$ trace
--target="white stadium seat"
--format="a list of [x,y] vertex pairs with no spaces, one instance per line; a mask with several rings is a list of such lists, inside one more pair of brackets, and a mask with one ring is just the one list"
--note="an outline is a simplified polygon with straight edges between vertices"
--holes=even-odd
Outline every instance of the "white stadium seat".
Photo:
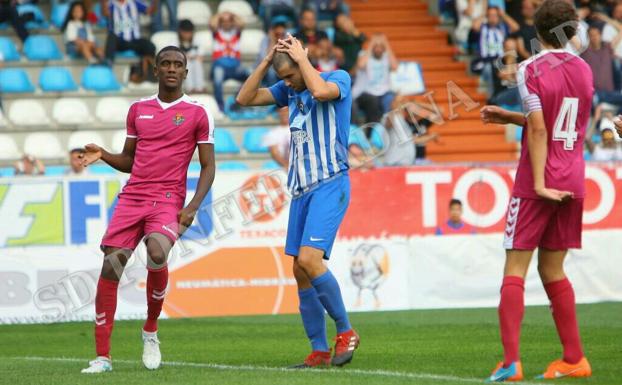
[[260,50],[260,46],[265,34],[262,30],[256,29],[246,29],[242,31],[240,42],[240,50],[243,55],[257,55]]
[[19,158],[21,154],[14,139],[11,135],[5,134],[0,134],[0,160],[10,160]]
[[196,32],[195,38],[200,46],[201,51],[205,54],[211,54],[213,45],[213,36],[211,30],[204,30]]
[[195,26],[207,26],[212,15],[211,10],[206,2],[197,0],[188,0],[179,2],[177,10],[177,16],[178,20],[188,19],[192,21]]
[[25,138],[24,145],[24,153],[29,154],[42,159],[57,159],[66,157],[66,153],[63,149],[57,135],[49,132],[45,132],[41,133],[34,133],[30,134]]
[[113,153],[121,153],[123,149],[125,142],[126,136],[127,134],[125,129],[121,130],[117,130],[113,135],[111,141],[111,148]]
[[130,101],[122,97],[103,97],[98,102],[96,106],[95,115],[98,119],[104,123],[115,124],[125,124],[128,111],[131,105]]
[[42,104],[38,100],[20,99],[12,102],[9,108],[8,117],[13,124],[19,126],[36,126],[47,125],[50,121]]
[[206,94],[199,94],[197,95],[190,95],[190,98],[204,105],[212,115],[215,120],[219,120],[224,119],[224,114],[221,112],[215,99],[212,95]]
[[[163,48],[171,45],[175,46],[179,46],[179,41],[177,33],[172,31],[159,31],[152,35],[151,42],[156,46],[156,52],[159,52]],[[163,10],[166,7],[162,7]]]
[[76,148],[83,148],[86,144],[93,143],[103,147],[107,147],[106,143],[104,143],[103,137],[98,132],[94,131],[78,131],[71,134],[67,142],[67,151]]
[[52,118],[60,124],[70,124],[72,125],[92,122],[94,120],[90,112],[86,103],[82,99],[76,98],[60,98],[54,104],[52,110]]
[[248,2],[243,0],[226,0],[220,2],[217,12],[219,13],[224,12],[230,12],[237,15],[243,19],[246,24],[256,21],[256,17],[254,13],[252,8]]

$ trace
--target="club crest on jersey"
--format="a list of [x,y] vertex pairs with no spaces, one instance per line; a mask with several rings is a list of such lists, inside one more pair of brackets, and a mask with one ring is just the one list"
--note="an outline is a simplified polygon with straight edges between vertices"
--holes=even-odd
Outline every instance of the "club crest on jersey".
[[175,118],[174,116],[173,121],[176,126],[180,126],[184,121],[185,120],[184,116],[180,113],[176,113]]

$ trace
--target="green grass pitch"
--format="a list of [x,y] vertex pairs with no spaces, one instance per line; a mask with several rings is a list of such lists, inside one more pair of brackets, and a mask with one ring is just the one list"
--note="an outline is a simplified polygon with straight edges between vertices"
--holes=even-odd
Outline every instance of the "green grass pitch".
[[[144,385],[165,384],[285,384],[289,385],[306,384],[417,384],[424,385],[481,383],[501,356],[496,309],[470,309],[359,313],[352,314],[351,318],[362,339],[353,363],[342,369],[295,371],[285,371],[280,368],[299,362],[309,351],[298,315],[165,320],[160,322],[160,335],[164,364],[160,370],[148,371],[142,367],[140,330],[142,323],[137,321],[117,322],[113,334],[113,372],[99,375],[81,375],[80,371],[94,355],[92,323],[71,323],[47,325],[0,325],[0,383],[9,385],[100,384]],[[622,302],[578,306],[579,319],[586,352],[594,371],[593,378],[556,380],[556,384],[622,385]],[[522,358],[527,384],[543,383],[531,378],[540,373],[551,360],[560,357],[561,350],[548,307],[527,307],[522,335]],[[335,334],[330,322],[329,335]]]

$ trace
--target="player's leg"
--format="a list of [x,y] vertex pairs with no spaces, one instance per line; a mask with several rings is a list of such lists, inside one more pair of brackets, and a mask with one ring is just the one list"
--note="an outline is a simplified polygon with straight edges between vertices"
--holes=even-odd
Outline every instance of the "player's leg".
[[327,341],[326,332],[325,311],[307,274],[297,262],[306,214],[306,208],[308,204],[308,196],[304,196],[291,200],[285,249],[285,253],[293,257],[293,273],[297,283],[299,300],[299,309],[306,334],[311,344],[312,352],[306,358],[303,363],[290,368],[295,369],[330,365],[330,351]]

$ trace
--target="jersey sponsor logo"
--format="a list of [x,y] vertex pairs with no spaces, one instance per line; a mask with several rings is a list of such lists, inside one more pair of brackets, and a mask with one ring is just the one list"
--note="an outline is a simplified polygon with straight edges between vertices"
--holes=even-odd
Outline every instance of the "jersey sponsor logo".
[[309,137],[306,131],[295,127],[291,127],[291,139],[294,143],[296,145],[301,145],[309,141]]
[[178,112],[173,119],[173,121],[176,126],[180,126],[185,120],[184,116],[180,113]]
[[139,115],[138,119],[153,119],[154,117],[154,115]]

